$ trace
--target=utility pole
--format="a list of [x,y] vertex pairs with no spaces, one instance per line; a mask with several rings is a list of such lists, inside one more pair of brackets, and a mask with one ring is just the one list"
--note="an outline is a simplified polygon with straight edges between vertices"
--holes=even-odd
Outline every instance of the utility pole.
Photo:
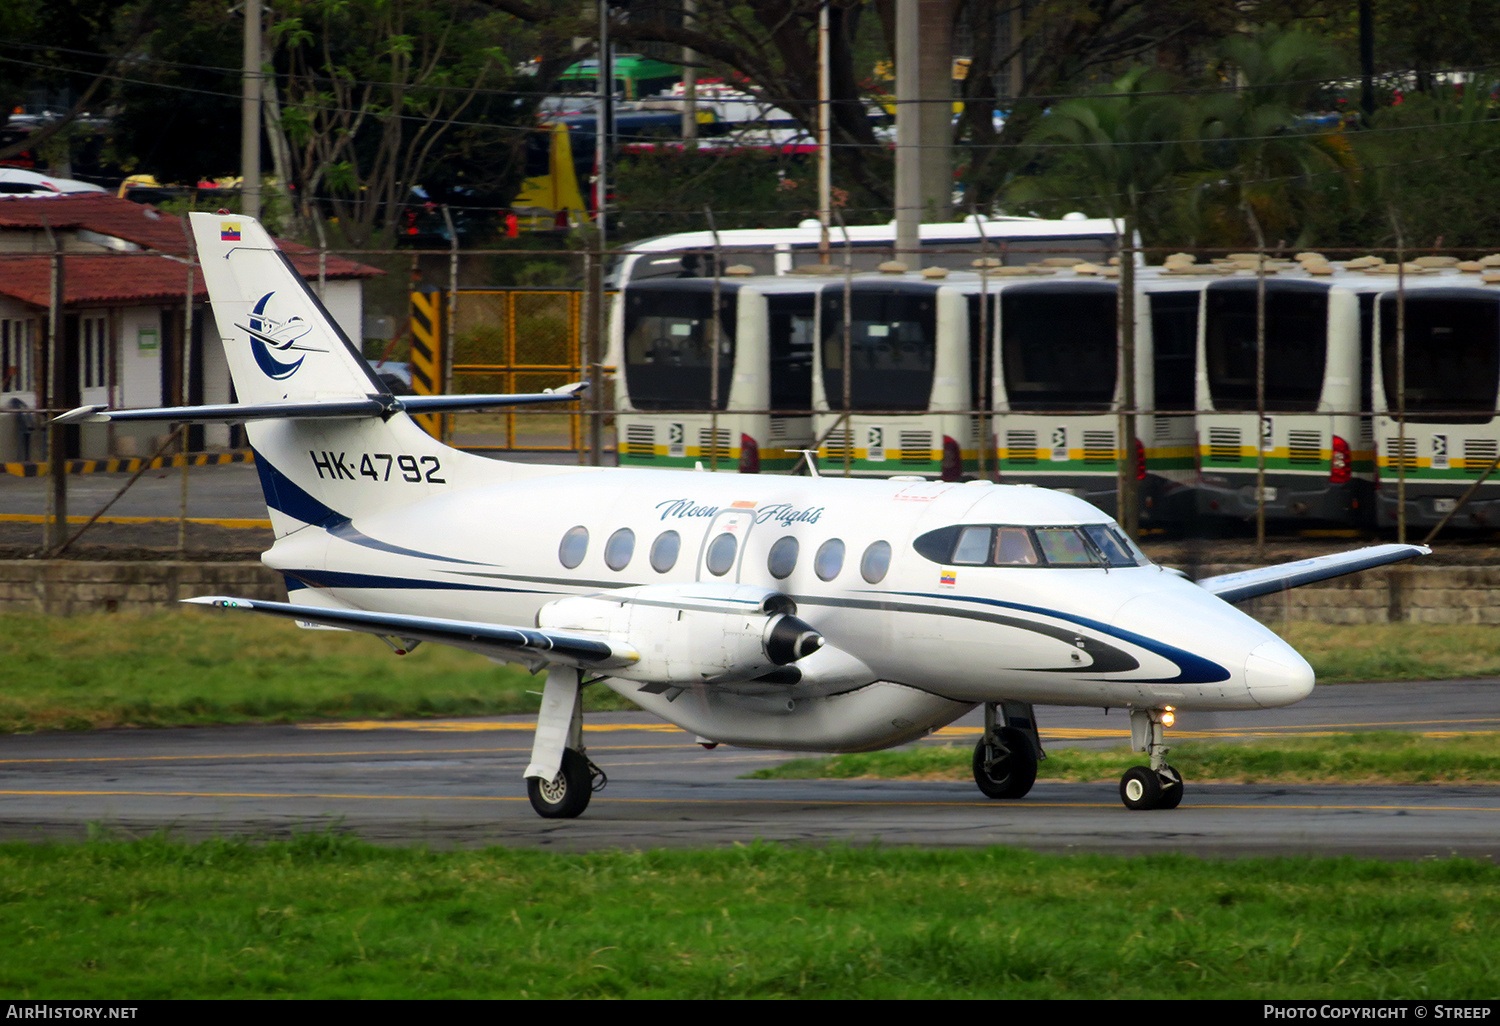
[[951,150],[953,107],[953,61],[952,56],[953,0],[921,0],[919,9],[921,42],[918,66],[920,126],[919,130],[921,189],[921,222],[947,222],[951,217],[953,184]]
[[952,0],[896,0],[896,14],[896,257],[915,267],[920,257],[920,225],[924,220],[945,221],[950,214],[952,185],[950,152],[952,99]]
[[920,79],[920,0],[896,0],[896,127],[895,184],[896,259],[907,261],[914,267],[919,256],[922,197],[921,192],[921,108],[919,103]]
[[829,0],[824,0],[820,7],[818,36],[819,50],[818,182],[820,235],[819,240],[819,264],[830,264],[831,195],[830,122],[830,23]]
[[[685,45],[682,52],[683,70],[683,106],[681,132],[685,148],[690,149],[696,148],[698,135],[696,95],[697,61],[698,57],[695,51]],[[684,30],[692,27],[696,14],[697,0],[684,0],[683,16]]]
[[245,0],[245,16],[242,77],[241,160],[241,189],[242,211],[246,216],[257,219],[261,218],[260,147],[260,131],[262,98],[261,43],[263,24],[261,0]]

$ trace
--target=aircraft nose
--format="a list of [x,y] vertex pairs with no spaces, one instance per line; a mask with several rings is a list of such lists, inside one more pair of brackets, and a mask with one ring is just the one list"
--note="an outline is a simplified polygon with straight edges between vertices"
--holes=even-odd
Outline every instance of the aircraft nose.
[[1305,659],[1285,642],[1276,640],[1266,642],[1252,650],[1245,661],[1245,679],[1251,697],[1259,706],[1268,707],[1292,704],[1308,696],[1314,688],[1315,673]]

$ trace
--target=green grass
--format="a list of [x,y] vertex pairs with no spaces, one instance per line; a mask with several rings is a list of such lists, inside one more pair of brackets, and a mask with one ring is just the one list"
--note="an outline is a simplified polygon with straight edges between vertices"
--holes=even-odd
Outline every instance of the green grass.
[[[1245,783],[1271,782],[1490,783],[1500,781],[1500,734],[1435,735],[1387,731],[1374,731],[1312,738],[1234,742],[1175,741],[1169,760],[1190,784],[1214,781]],[[748,774],[752,779],[841,779],[858,778],[972,780],[973,744],[958,745],[914,747],[881,752],[798,759]],[[1145,763],[1145,756],[1122,746],[1101,751],[1077,748],[1053,748],[1039,768],[1039,779],[1085,782],[1117,779],[1128,767]]]
[[[149,616],[102,614],[63,618],[13,613],[0,615],[0,732],[120,726],[161,726],[357,717],[398,718],[535,712],[543,680],[512,666],[500,667],[478,655],[426,644],[409,656],[397,657],[372,636],[351,633],[299,630],[285,620],[184,608]],[[1286,636],[1307,655],[1323,681],[1370,679],[1438,679],[1500,674],[1500,632],[1488,627],[1327,626],[1292,623]],[[584,692],[587,709],[629,709],[633,706],[598,684]]]
[[1484,625],[1372,624],[1360,625],[1333,625],[1299,622],[1275,625],[1277,632],[1302,653],[1315,670],[1320,683],[1363,681],[1426,680],[1500,676],[1500,630]]
[[[300,630],[286,620],[254,615],[185,610],[146,616],[100,614],[67,618],[20,614],[0,615],[0,732],[127,726],[164,726],[253,722],[288,722],[324,718],[402,718],[535,712],[545,677],[444,646],[426,645],[400,658],[373,636],[343,632]],[[587,708],[628,708],[622,700],[598,684],[585,690]]]
[[1500,866],[1467,860],[1397,863],[1303,859],[1210,862],[1186,857],[1045,856],[999,848],[931,851],[787,847],[765,844],[715,850],[566,854],[548,851],[387,849],[322,833],[267,845],[223,840],[184,846],[164,840],[0,847],[0,931],[7,938],[0,987],[11,999],[556,997],[560,998],[1003,998],[1491,999],[1500,969]]

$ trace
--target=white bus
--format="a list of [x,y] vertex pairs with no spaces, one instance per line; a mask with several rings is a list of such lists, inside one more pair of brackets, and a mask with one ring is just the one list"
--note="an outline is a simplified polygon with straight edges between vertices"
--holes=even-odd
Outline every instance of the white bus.
[[[607,285],[613,288],[644,279],[666,277],[712,277],[732,265],[750,266],[756,274],[781,275],[820,261],[820,228],[816,222],[805,222],[800,227],[781,229],[740,229],[679,233],[633,242],[619,253],[610,268]],[[972,215],[960,222],[919,225],[923,265],[965,270],[981,254],[998,259],[1005,265],[1031,264],[1050,258],[1070,257],[1103,265],[1118,254],[1118,230],[1113,220],[1070,215],[1059,220],[1018,217],[989,217]],[[874,271],[882,262],[894,259],[895,225],[836,226],[830,230],[830,262],[842,270],[846,254],[857,271]]]
[[1373,521],[1374,445],[1367,415],[1367,373],[1362,370],[1361,298],[1381,286],[1354,271],[1315,276],[1296,266],[1278,265],[1265,282],[1264,417],[1257,423],[1258,284],[1254,271],[1243,270],[1206,285],[1198,352],[1197,422],[1200,471],[1197,506],[1200,517],[1246,520],[1256,518],[1258,460],[1264,456],[1264,509],[1270,519],[1343,524]]
[[[1012,279],[990,284],[993,332],[989,395],[981,399],[993,412],[989,431],[1001,481],[1042,485],[1071,492],[1108,511],[1117,511],[1119,459],[1136,479],[1142,520],[1166,522],[1186,516],[1191,503],[1193,440],[1191,362],[1201,284],[1166,279],[1144,267],[1136,272],[1134,402],[1137,411],[1153,411],[1164,401],[1168,413],[1134,415],[1123,447],[1118,437],[1124,392],[1120,378],[1118,281],[1066,268],[1035,280]],[[1155,337],[1159,330],[1167,334],[1167,347],[1159,351]]]
[[[801,456],[794,451],[811,447],[811,372],[817,283],[806,279],[727,276],[721,279],[665,278],[632,282],[622,291],[612,326],[618,371],[616,390],[618,457],[620,466],[703,468],[746,473],[789,470]],[[713,383],[715,342],[718,348],[718,386]],[[717,301],[719,329],[713,329]]]
[[813,371],[813,432],[818,441],[817,452],[822,474],[856,476],[934,475],[956,481],[974,466],[977,457],[970,349],[969,283],[951,284],[940,278],[908,273],[880,273],[825,280],[819,296]]
[[1491,470],[1500,454],[1500,284],[1485,284],[1478,275],[1446,270],[1435,274],[1409,273],[1404,283],[1405,400],[1403,426],[1398,381],[1398,284],[1388,275],[1373,308],[1376,355],[1371,369],[1374,422],[1380,453],[1376,507],[1379,525],[1396,525],[1404,470],[1405,523],[1410,527],[1430,527],[1454,512],[1459,500],[1486,471],[1492,471],[1452,522],[1457,526],[1488,529],[1500,525],[1500,473]]

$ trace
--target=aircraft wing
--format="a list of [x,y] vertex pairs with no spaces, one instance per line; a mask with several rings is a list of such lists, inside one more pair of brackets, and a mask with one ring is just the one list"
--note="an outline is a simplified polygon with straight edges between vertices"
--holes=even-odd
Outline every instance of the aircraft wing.
[[394,614],[220,596],[207,596],[182,600],[191,604],[252,611],[316,624],[405,640],[409,645],[417,641],[441,642],[500,658],[507,658],[537,667],[547,663],[559,663],[584,669],[606,670],[625,667],[639,661],[639,654],[629,645],[557,631],[401,614]]
[[1233,603],[1322,580],[1366,570],[1432,552],[1429,547],[1415,544],[1384,544],[1267,567],[1206,578],[1195,583],[1228,602]]

